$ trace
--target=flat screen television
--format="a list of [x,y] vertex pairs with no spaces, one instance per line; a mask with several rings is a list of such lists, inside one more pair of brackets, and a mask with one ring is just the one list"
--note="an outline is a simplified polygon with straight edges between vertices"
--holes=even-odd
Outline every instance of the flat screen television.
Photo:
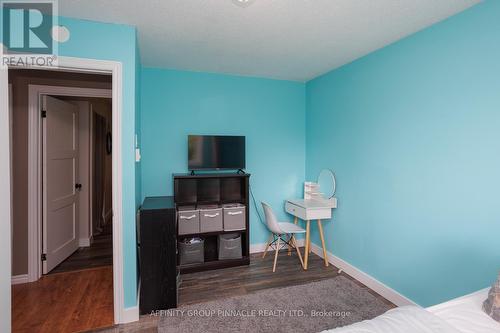
[[214,136],[188,135],[188,170],[236,170],[245,168],[245,136]]

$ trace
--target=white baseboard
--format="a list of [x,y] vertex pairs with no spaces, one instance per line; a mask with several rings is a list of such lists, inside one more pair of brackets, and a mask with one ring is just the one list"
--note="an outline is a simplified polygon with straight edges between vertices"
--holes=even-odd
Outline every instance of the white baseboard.
[[79,247],[89,247],[91,245],[91,241],[90,238],[80,238],[79,241]]
[[[264,252],[265,249],[267,245],[267,243],[260,243],[256,244],[251,244],[250,247],[250,254]],[[300,248],[301,247],[304,245],[304,239],[297,239],[297,244]]]
[[[328,262],[337,267],[358,281],[362,283],[382,296],[393,303],[398,306],[411,305],[418,305],[408,298],[374,278],[368,274],[362,271],[349,263],[327,251]],[[321,247],[313,243],[311,243],[312,252],[323,258],[323,251]]]
[[250,252],[251,254],[255,253],[259,253],[264,251],[266,246],[266,243],[261,243],[257,244],[251,244],[250,247]]
[[121,324],[129,323],[131,322],[138,321],[139,319],[139,308],[138,306],[135,306],[131,307],[123,309],[122,316],[120,323]]
[[138,321],[140,316],[139,303],[140,301],[139,296],[140,298],[141,281],[139,281],[139,283],[137,291],[137,305],[132,307],[122,309],[121,318],[119,324],[123,324]]
[[12,285],[19,284],[27,283],[29,282],[28,278],[28,274],[23,274],[19,275],[13,276],[11,278],[11,283]]
[[[379,281],[373,277],[340,258],[327,251],[327,256],[328,262],[337,267],[353,278],[362,283],[396,305],[398,306],[411,305],[417,305],[416,303]],[[259,253],[264,251],[266,247],[266,243],[250,244],[250,253]],[[313,243],[311,243],[312,252],[323,258],[323,251],[321,247]],[[297,243],[300,247],[304,247],[304,239],[298,239]]]

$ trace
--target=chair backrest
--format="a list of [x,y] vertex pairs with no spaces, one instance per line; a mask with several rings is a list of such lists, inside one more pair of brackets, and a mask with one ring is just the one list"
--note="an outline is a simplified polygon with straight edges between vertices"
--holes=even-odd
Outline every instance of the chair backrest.
[[268,228],[272,233],[277,234],[283,234],[283,232],[280,228],[278,222],[274,213],[271,207],[267,204],[263,202],[261,202],[262,205],[264,210],[266,223]]

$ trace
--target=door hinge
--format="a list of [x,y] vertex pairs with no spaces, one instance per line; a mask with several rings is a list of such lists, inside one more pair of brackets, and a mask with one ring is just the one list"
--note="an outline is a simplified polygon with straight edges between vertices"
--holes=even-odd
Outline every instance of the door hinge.
[[41,261],[46,261],[46,254],[44,253],[42,254],[41,255]]
[[46,110],[42,110],[41,112],[41,116],[42,118],[46,118],[47,116],[47,111]]

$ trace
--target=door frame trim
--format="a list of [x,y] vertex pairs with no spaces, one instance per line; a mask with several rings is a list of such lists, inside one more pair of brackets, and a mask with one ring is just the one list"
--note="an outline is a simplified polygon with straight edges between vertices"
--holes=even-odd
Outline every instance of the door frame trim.
[[[13,168],[13,133],[14,129],[13,120],[13,91],[12,85],[10,82],[8,85],[8,105],[9,111],[8,109],[9,125],[9,166],[12,173]],[[14,217],[13,215],[14,209],[13,205],[14,201],[10,199],[10,237],[11,245],[13,242],[13,225]],[[11,178],[10,185],[10,195],[13,199],[13,182]],[[11,258],[11,262],[13,262],[13,250],[10,254]],[[13,173],[9,176],[13,178]],[[27,273],[26,278],[27,280]]]
[[[123,85],[122,62],[101,60],[58,56],[58,67],[35,67],[39,69],[55,71],[78,72],[98,74],[112,74],[112,131],[114,148],[112,152],[112,196],[113,218],[112,226],[113,232],[113,289],[114,323],[122,323],[138,319],[138,312],[131,317],[126,311],[124,302],[123,273],[123,196],[122,147],[122,107]],[[35,117],[32,117],[33,104],[36,111],[38,109],[36,97],[34,101],[29,100],[29,109],[28,168],[29,184],[40,184],[41,177],[40,170],[37,166],[39,162],[40,127],[41,123],[38,111]],[[39,251],[40,247],[38,228],[34,229],[41,221],[38,209],[41,205],[40,189],[28,192],[29,198],[28,208],[30,212],[28,224],[31,228],[28,237],[28,244],[32,247],[29,255]],[[38,253],[38,258],[30,258],[28,266],[31,271],[30,279],[37,277],[38,269],[32,270],[34,261],[40,258]],[[78,93],[77,88],[61,87],[72,94]],[[51,90],[44,93],[53,93]]]
[[43,252],[43,232],[42,228],[43,218],[42,214],[43,210],[43,191],[42,184],[43,180],[42,167],[43,162],[42,157],[42,144],[43,140],[42,135],[42,123],[40,115],[41,103],[41,99],[43,95],[60,96],[102,98],[112,98],[112,90],[106,89],[83,88],[75,87],[40,85],[28,85],[28,175],[28,264],[28,281],[31,282],[37,281],[42,275],[43,268],[40,257]]
[[[3,221],[0,225],[0,244],[2,244],[2,249],[0,252],[0,262],[2,265],[2,270],[0,274],[0,293],[2,296],[0,300],[0,331],[5,332],[10,332],[11,328],[11,237],[11,227],[10,223],[5,223],[11,219],[11,203],[10,186],[12,173],[11,171],[10,162],[7,158],[3,158],[0,162],[0,173],[4,176],[0,178],[0,196],[3,200],[0,200],[0,220]],[[10,153],[9,105],[8,72],[5,66],[0,65],[0,155],[9,157]],[[1,42],[0,47],[4,47]]]

